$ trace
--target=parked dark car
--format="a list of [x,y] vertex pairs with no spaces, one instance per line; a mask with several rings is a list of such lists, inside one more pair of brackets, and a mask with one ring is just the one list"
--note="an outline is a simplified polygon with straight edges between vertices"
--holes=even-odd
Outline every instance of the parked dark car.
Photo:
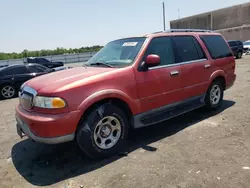
[[54,68],[62,66],[64,66],[63,62],[51,61],[47,60],[49,59],[38,57],[34,57],[36,58],[27,58],[27,62],[25,63],[34,63],[39,64],[45,66],[49,68]]
[[44,66],[37,64],[27,64],[25,65],[15,65],[3,66],[0,70],[0,98],[3,99],[8,99],[17,96],[19,88],[20,88],[22,84],[28,80],[41,75],[51,72],[54,72],[50,69]]
[[236,40],[231,40],[229,41],[228,42],[229,46],[230,46],[235,57],[238,59],[242,58],[243,50],[243,45],[242,41]]

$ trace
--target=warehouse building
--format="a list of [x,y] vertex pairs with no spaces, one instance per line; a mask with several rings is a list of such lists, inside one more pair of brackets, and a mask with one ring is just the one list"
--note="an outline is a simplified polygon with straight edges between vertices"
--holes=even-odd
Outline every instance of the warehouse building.
[[171,29],[205,29],[214,30],[221,33],[228,40],[241,40],[243,41],[250,40],[250,2],[248,3],[240,4],[234,6],[213,11],[180,19],[171,21],[170,24]]

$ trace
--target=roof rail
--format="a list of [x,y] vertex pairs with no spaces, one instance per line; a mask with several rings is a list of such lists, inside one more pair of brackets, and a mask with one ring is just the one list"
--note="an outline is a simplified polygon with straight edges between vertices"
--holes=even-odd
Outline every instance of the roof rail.
[[211,30],[197,29],[171,29],[164,31],[154,32],[153,34],[161,33],[165,33],[168,32],[166,33],[175,32],[213,32]]

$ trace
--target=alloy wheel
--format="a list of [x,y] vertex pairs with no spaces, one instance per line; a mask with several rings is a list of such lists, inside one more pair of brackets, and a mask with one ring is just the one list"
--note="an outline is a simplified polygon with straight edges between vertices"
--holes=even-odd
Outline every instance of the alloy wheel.
[[219,103],[221,96],[221,89],[219,85],[213,85],[210,92],[210,100],[212,104],[213,105],[217,105]]
[[121,124],[119,120],[116,117],[112,116],[107,116],[103,118],[97,123],[97,124],[94,131],[94,141],[97,146],[101,149],[105,150],[106,149],[112,148],[118,141],[120,139],[121,133]]
[[15,94],[15,89],[11,86],[5,86],[1,89],[1,93],[4,98],[12,98]]

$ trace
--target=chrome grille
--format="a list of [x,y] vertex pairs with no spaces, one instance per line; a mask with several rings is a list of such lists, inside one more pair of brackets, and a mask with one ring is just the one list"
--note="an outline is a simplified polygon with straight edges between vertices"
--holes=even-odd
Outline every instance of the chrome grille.
[[33,88],[26,86],[24,86],[24,87],[20,89],[19,94],[19,99],[21,106],[25,109],[31,109],[33,107],[33,103],[34,99],[37,94],[36,90],[33,89]]

